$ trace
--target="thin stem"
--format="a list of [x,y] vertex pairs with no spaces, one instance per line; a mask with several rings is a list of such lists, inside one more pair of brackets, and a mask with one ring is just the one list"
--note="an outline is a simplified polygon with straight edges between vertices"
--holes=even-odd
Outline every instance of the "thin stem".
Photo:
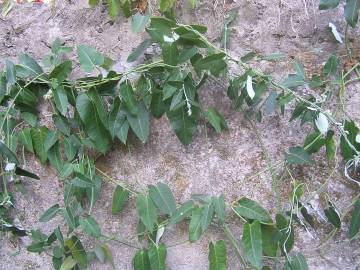
[[40,74],[30,81],[23,87],[18,83],[16,84],[18,85],[20,89],[19,90],[15,96],[11,103],[12,104],[8,106],[4,116],[4,121],[3,119],[2,123],[0,127],[0,130],[2,130],[7,117],[10,111],[10,110],[14,105],[16,100],[23,90],[40,77],[44,75],[46,73],[41,73],[43,74]]
[[346,50],[350,59],[352,59],[352,54],[351,50],[349,46],[348,33],[349,25],[347,22],[345,29],[345,44]]
[[96,170],[101,174],[111,183],[115,185],[117,185],[128,191],[134,195],[136,195],[140,193],[126,186],[126,185],[111,177],[101,170],[99,168],[95,167]]
[[335,120],[332,115],[328,112],[324,110],[316,104],[304,98],[294,91],[288,88],[283,86],[275,81],[270,77],[258,70],[254,69],[250,66],[239,59],[237,59],[225,51],[219,48],[207,40],[207,38],[202,34],[195,29],[190,26],[179,24],[182,26],[196,33],[207,46],[215,51],[219,53],[223,53],[229,60],[234,62],[247,71],[251,70],[257,76],[268,80],[268,81],[274,88],[279,89],[288,93],[292,94],[296,99],[301,101],[325,115],[331,123],[337,127],[341,134],[345,139],[349,146],[356,154],[356,156],[360,156],[360,152],[356,148],[349,140],[345,131],[342,124]]
[[237,242],[237,241],[229,228],[226,224],[225,224],[222,228],[225,235],[228,239],[233,247],[236,254],[240,261],[240,262],[245,268],[248,267],[244,258],[243,258],[241,250]]
[[136,249],[140,250],[142,248],[131,243],[129,243],[123,240],[118,238],[115,236],[110,236],[102,235],[102,237],[106,239],[108,241],[114,241],[123,245]]

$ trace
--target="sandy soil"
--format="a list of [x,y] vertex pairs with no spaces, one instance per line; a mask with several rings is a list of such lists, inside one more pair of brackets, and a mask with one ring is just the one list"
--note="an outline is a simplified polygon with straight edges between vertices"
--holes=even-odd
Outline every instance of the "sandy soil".
[[[116,144],[108,155],[100,160],[97,165],[110,176],[144,188],[149,184],[163,181],[170,186],[178,201],[182,201],[197,193],[224,194],[228,202],[242,196],[250,197],[275,212],[277,200],[272,189],[271,177],[267,172],[255,175],[266,167],[265,159],[251,128],[242,115],[233,111],[226,95],[225,82],[210,82],[201,88],[205,106],[217,106],[229,123],[229,130],[219,136],[204,126],[200,126],[192,144],[183,147],[173,134],[166,119],[152,120],[152,129],[149,143],[142,145],[135,140],[131,140],[132,148],[130,152]],[[195,12],[184,5],[179,4],[177,11],[180,17],[186,22],[201,22],[209,27],[209,39],[217,42],[224,16],[231,7],[240,6],[239,15],[233,26],[229,52],[238,57],[252,50],[263,54],[282,52],[305,62],[307,71],[318,71],[322,62],[334,51],[343,52],[345,47],[336,43],[327,26],[330,21],[337,25],[341,32],[345,26],[342,17],[342,10],[322,11],[317,10],[318,0],[291,0],[285,1],[263,0],[239,0],[224,5],[222,0],[216,5],[207,0],[200,1]],[[120,63],[120,68],[126,68],[125,62],[128,54],[146,35],[132,34],[129,20],[120,17],[114,23],[110,22],[104,7],[89,8],[85,0],[58,2],[54,13],[47,6],[26,4],[17,7],[4,19],[0,20],[0,59],[14,58],[21,52],[29,53],[39,60],[47,52],[52,41],[57,37],[65,41],[67,45],[90,44]],[[34,157],[27,156],[27,166],[38,173],[42,181],[26,181],[26,195],[16,193],[16,220],[26,228],[37,228],[49,233],[61,220],[57,219],[47,224],[37,222],[42,212],[54,204],[62,202],[62,184],[51,167],[42,167]],[[347,229],[345,224],[340,232],[321,252],[315,249],[332,229],[319,218],[319,228],[310,234],[298,227],[295,249],[307,255],[310,269],[357,269],[360,265],[360,240],[349,243],[345,236]],[[175,245],[187,240],[186,225],[166,229],[163,240],[168,246],[167,267],[173,270],[208,269],[208,244],[210,240],[223,238],[221,232],[212,229],[196,243]],[[256,126],[274,162],[281,160],[288,147],[301,144],[306,134],[302,130],[297,122],[288,122],[291,111],[287,111],[285,118],[275,113]],[[121,238],[136,241],[136,222],[135,203],[132,198],[121,215],[115,217],[111,215],[111,198],[114,187],[105,182],[100,199],[94,210],[94,215],[101,225],[103,232],[116,235]],[[44,255],[29,254],[25,249],[30,239],[13,240],[3,236],[0,240],[1,269],[51,269],[51,257]],[[310,191],[315,190],[325,181],[330,172],[326,161],[322,159],[321,153],[316,156],[316,165],[294,171],[295,177],[306,184]],[[341,167],[329,180],[329,193],[339,208],[343,209],[358,190],[343,178]],[[136,251],[112,241],[110,247],[113,253],[116,269],[131,269],[131,260]],[[348,88],[346,95],[349,113],[359,125],[360,115],[358,108],[360,84]],[[274,72],[279,79],[292,69],[290,62],[278,64],[258,64],[265,72]],[[291,179],[282,179],[280,184],[281,200],[286,201],[290,187]],[[229,245],[229,269],[238,269],[239,265]],[[234,217],[231,222],[237,238],[241,239],[241,225]],[[106,269],[111,267],[93,263],[89,269]],[[314,205],[319,205],[319,200],[316,196],[312,198]],[[360,34],[351,31],[352,37]]]

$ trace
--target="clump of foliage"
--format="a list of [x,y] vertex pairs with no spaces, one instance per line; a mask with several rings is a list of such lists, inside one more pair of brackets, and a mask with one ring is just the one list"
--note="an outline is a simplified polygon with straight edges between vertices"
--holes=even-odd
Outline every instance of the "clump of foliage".
[[[201,25],[187,25],[177,22],[170,14],[165,17],[152,17],[146,30],[150,37],[137,47],[127,60],[135,62],[149,45],[158,44],[162,53],[120,74],[111,69],[113,61],[92,47],[85,45],[76,46],[76,51],[81,68],[86,73],[93,74],[73,81],[69,78],[75,64],[66,57],[73,49],[56,40],[52,46],[51,53],[44,58],[43,67],[27,54],[21,55],[17,64],[6,60],[4,71],[0,73],[1,169],[2,184],[0,211],[1,231],[9,231],[20,236],[31,236],[32,242],[27,251],[51,254],[55,270],[86,268],[95,259],[113,264],[112,255],[107,243],[112,240],[134,248],[133,269],[165,269],[166,245],[160,240],[166,229],[180,222],[188,222],[189,242],[196,242],[212,225],[223,231],[243,267],[262,269],[270,262],[263,257],[283,262],[285,269],[308,269],[304,254],[292,252],[296,237],[294,230],[295,222],[304,228],[315,227],[315,216],[309,212],[304,196],[304,186],[293,179],[289,168],[313,163],[312,155],[325,147],[327,160],[333,162],[338,144],[346,163],[346,175],[355,182],[360,154],[360,140],[359,129],[351,119],[337,119],[326,108],[333,87],[341,88],[360,80],[357,63],[345,72],[340,69],[340,59],[332,54],[325,64],[321,73],[309,77],[298,60],[294,60],[294,72],[278,82],[270,75],[251,67],[251,61],[276,59],[279,55],[262,56],[250,53],[238,59],[226,52],[229,31],[228,27],[235,18],[230,15],[225,23],[221,49],[208,41],[205,35],[207,28]],[[287,206],[277,210],[274,217],[257,202],[245,197],[226,204],[224,196],[193,195],[190,200],[180,203],[176,201],[169,187],[163,183],[149,186],[145,192],[111,178],[95,166],[97,155],[106,153],[115,140],[127,145],[131,133],[145,144],[149,138],[151,117],[167,117],[179,141],[185,145],[192,143],[200,121],[206,121],[218,133],[227,128],[226,120],[216,108],[206,108],[200,102],[200,88],[210,78],[218,77],[229,78],[230,63],[239,67],[240,73],[231,76],[227,93],[235,110],[242,110],[249,122],[259,121],[276,110],[283,114],[292,101],[295,105],[290,121],[299,119],[302,124],[308,123],[314,128],[304,140],[304,145],[291,147],[285,154],[283,161],[292,180],[293,188]],[[41,215],[40,222],[48,222],[59,215],[66,225],[57,227],[48,236],[38,230],[29,231],[14,225],[7,211],[15,205],[8,185],[19,185],[27,177],[38,179],[36,175],[21,168],[17,155],[20,147],[34,154],[42,164],[50,163],[57,171],[64,184],[64,202],[52,206]],[[135,197],[138,216],[138,244],[104,234],[92,214],[93,208],[99,197],[102,180],[107,180],[115,185],[111,210],[114,215],[119,214],[131,196]],[[209,269],[227,269],[227,249],[223,239],[209,243]],[[339,230],[347,210],[341,214],[328,196],[324,213],[335,232]],[[360,228],[360,202],[357,195],[354,200],[348,234],[350,240],[357,236]],[[39,124],[37,105],[40,101],[48,102],[52,109],[53,130]],[[231,214],[236,215],[243,224],[241,244],[227,224]],[[318,99],[312,95],[302,96],[296,89],[305,86],[322,91],[323,99]],[[81,243],[80,231],[94,238],[95,248],[87,251]],[[141,75],[137,81],[131,81],[129,76],[134,73]]]

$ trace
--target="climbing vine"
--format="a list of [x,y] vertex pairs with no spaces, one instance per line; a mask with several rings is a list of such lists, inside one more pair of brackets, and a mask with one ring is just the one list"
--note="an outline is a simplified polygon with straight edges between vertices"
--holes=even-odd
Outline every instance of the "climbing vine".
[[[359,129],[349,117],[339,118],[326,107],[337,88],[341,99],[347,86],[360,80],[358,60],[346,70],[341,68],[341,59],[334,54],[329,57],[320,73],[309,76],[299,60],[294,60],[294,72],[280,81],[275,80],[272,76],[252,67],[252,63],[260,60],[271,61],[282,55],[261,56],[251,52],[238,59],[226,51],[229,33],[228,27],[235,18],[236,9],[225,21],[221,49],[205,38],[206,26],[181,24],[171,15],[150,18],[146,30],[149,35],[128,57],[129,62],[135,62],[149,46],[155,44],[162,50],[142,63],[120,74],[112,70],[113,60],[88,45],[76,46],[77,60],[84,72],[93,75],[73,80],[69,79],[75,64],[66,57],[75,48],[68,47],[58,39],[53,43],[50,53],[44,58],[43,67],[27,54],[21,54],[17,63],[6,59],[4,70],[0,73],[1,135],[0,148],[1,158],[0,229],[21,236],[30,236],[33,242],[26,248],[31,252],[51,254],[54,269],[77,269],[87,267],[92,260],[114,264],[107,242],[113,240],[134,248],[133,269],[165,269],[166,245],[160,239],[167,228],[181,222],[188,223],[189,242],[197,242],[210,226],[219,227],[244,268],[268,269],[273,262],[282,264],[285,269],[307,269],[305,255],[292,251],[296,237],[294,230],[295,223],[303,228],[314,227],[314,216],[309,213],[307,203],[303,199],[304,185],[295,180],[291,172],[292,167],[313,164],[312,155],[324,147],[329,163],[336,161],[339,147],[345,161],[344,172],[346,177],[358,186],[360,139]],[[149,140],[150,118],[167,117],[175,134],[182,144],[186,145],[192,142],[200,121],[206,121],[218,134],[227,128],[226,120],[216,108],[207,108],[200,101],[200,88],[207,80],[220,77],[230,80],[227,93],[235,110],[242,111],[252,126],[261,145],[261,137],[254,124],[275,111],[283,113],[290,103],[296,103],[289,121],[299,120],[301,125],[309,123],[313,129],[304,139],[303,145],[293,146],[284,154],[284,158],[278,165],[284,165],[284,174],[293,181],[288,206],[277,209],[274,217],[257,202],[245,197],[226,203],[224,196],[194,195],[186,202],[176,202],[171,190],[165,183],[158,183],[143,191],[111,177],[96,167],[96,157],[107,153],[114,140],[129,145],[129,134],[134,134],[143,144]],[[14,207],[15,203],[8,186],[20,183],[27,178],[39,179],[35,173],[24,169],[17,155],[22,149],[34,154],[44,166],[48,161],[57,171],[64,184],[64,201],[52,206],[41,215],[40,222],[47,222],[58,216],[66,223],[47,235],[38,230],[30,230],[14,225],[8,210]],[[102,181],[107,181],[115,185],[111,210],[113,215],[119,214],[130,198],[135,196],[138,218],[138,244],[104,234],[91,212],[99,197]],[[346,210],[340,211],[325,192],[324,215],[334,228],[332,235],[341,228],[344,217],[351,210],[348,237],[353,240],[360,230],[360,203],[358,194]],[[209,243],[209,269],[227,269],[227,247],[224,240]],[[39,124],[37,106],[40,101],[51,105],[53,130]],[[355,28],[360,1],[346,1],[345,16],[348,24]],[[229,215],[237,216],[243,225],[241,242],[228,226]],[[82,232],[93,238],[96,247],[86,251],[80,240]],[[305,86],[321,91],[321,99],[312,95],[304,96],[297,89]],[[275,165],[263,147],[272,179],[277,177],[273,171]],[[321,1],[320,8],[335,8],[340,1]],[[133,74],[138,74],[138,79],[133,81]]]

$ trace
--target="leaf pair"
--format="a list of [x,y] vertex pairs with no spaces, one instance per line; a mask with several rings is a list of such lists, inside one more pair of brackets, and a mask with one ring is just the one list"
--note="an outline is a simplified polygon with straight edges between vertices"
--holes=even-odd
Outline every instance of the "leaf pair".
[[133,266],[134,270],[164,270],[166,269],[166,265],[165,263],[167,251],[165,245],[163,244],[157,245],[151,242],[150,243],[149,248],[140,250],[136,253],[133,259]]
[[213,220],[214,216],[216,215],[220,224],[223,225],[225,221],[225,207],[224,196],[222,195],[218,197],[205,197],[204,204],[200,207],[196,206],[193,208],[189,225],[189,239],[191,243],[197,241],[208,228]]
[[137,209],[140,219],[146,228],[149,232],[153,232],[154,227],[157,222],[157,207],[162,214],[172,216],[176,211],[176,205],[175,200],[171,191],[167,185],[159,182],[156,186],[152,185],[149,186],[149,195],[147,196],[141,194],[137,195],[136,204]]

